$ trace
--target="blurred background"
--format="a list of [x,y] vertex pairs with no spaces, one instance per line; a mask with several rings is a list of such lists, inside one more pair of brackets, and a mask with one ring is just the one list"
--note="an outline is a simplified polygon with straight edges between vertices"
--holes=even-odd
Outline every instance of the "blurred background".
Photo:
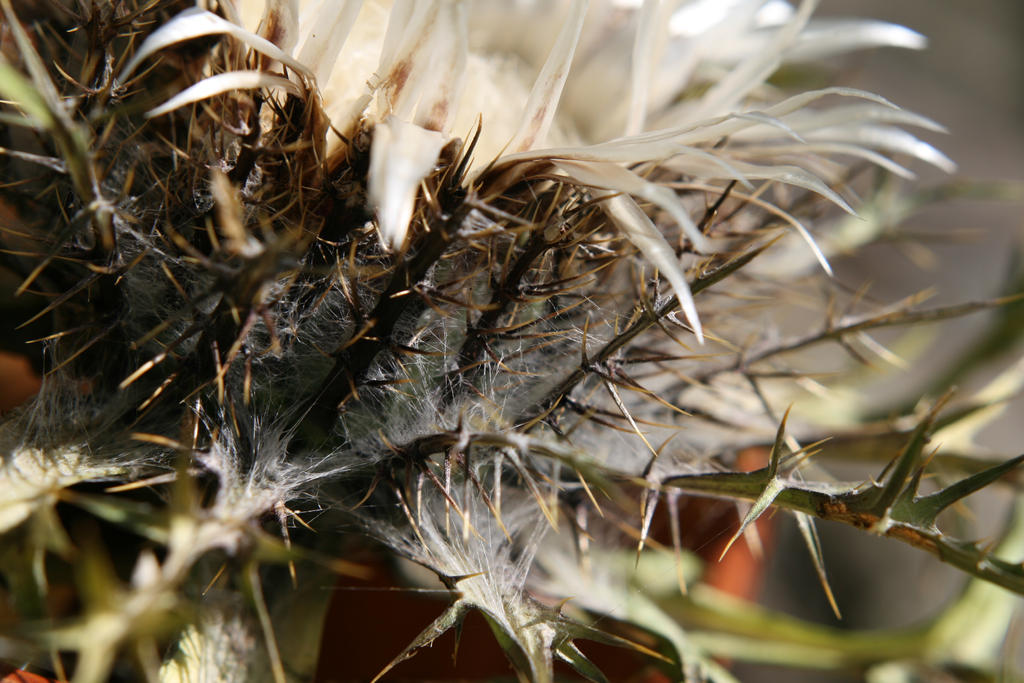
[[[927,36],[929,47],[924,51],[884,50],[858,54],[842,61],[840,84],[876,92],[907,108],[930,117],[947,127],[949,135],[926,133],[920,135],[952,158],[960,167],[953,178],[916,164],[921,185],[934,186],[961,181],[1016,182],[1007,194],[1017,196],[998,200],[954,199],[920,211],[903,224],[903,230],[928,236],[926,243],[935,260],[914,259],[899,244],[875,245],[855,258],[836,263],[837,277],[849,283],[873,282],[871,292],[881,300],[892,300],[931,287],[937,292],[928,305],[944,305],[999,296],[1024,241],[1024,125],[1024,1],[1009,0],[822,0],[817,16],[872,17],[905,25]],[[934,613],[935,607],[952,598],[963,585],[964,577],[925,554],[891,540],[874,538],[848,527],[820,523],[826,567],[844,617],[837,625],[793,524],[779,514],[778,547],[771,557],[761,602],[804,618],[849,629],[906,626]],[[977,338],[990,316],[980,313],[939,327],[927,352],[904,372],[896,372],[878,391],[902,393],[908,400],[928,387],[927,377],[941,374]],[[1020,397],[980,436],[980,444],[1008,457],[1024,452],[1024,401]],[[764,667],[738,666],[736,672],[742,681],[855,681],[861,678],[801,672]],[[1004,521],[1008,500],[971,500],[977,519],[976,537],[995,537]],[[1024,355],[1024,346],[1018,344],[982,370],[962,391],[979,387],[997,371]],[[1010,643],[1011,653],[1024,651],[1024,642]]]
[[[920,176],[914,187],[944,185],[958,181],[1017,185],[1004,192],[1016,198],[942,201],[914,215],[900,227],[907,233],[924,236],[925,245],[935,258],[931,264],[912,258],[912,252],[888,245],[869,248],[855,259],[840,264],[840,276],[851,282],[872,281],[874,294],[882,299],[900,297],[930,287],[936,290],[933,306],[985,299],[999,294],[1016,253],[1024,244],[1024,206],[1021,202],[1024,179],[1024,3],[1017,0],[822,0],[818,16],[855,16],[882,19],[907,26],[927,36],[930,45],[924,50],[880,50],[857,54],[843,61],[841,83],[879,93],[900,105],[927,116],[948,128],[948,134],[915,132],[953,159],[959,168],[953,177],[919,163],[912,168]],[[956,357],[985,322],[984,316],[973,316],[944,326],[941,344],[935,344],[916,374],[933,373]],[[992,447],[1003,447],[1022,437],[1019,420],[1003,420],[985,436]],[[923,381],[912,372],[897,379],[909,398],[920,392]]]

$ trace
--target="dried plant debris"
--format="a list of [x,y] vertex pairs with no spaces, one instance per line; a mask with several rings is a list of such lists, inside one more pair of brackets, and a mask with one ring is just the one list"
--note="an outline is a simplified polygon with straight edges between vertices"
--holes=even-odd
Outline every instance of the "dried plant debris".
[[[0,657],[82,683],[123,676],[153,680],[311,680],[332,576],[368,578],[373,553],[408,559],[437,575],[451,603],[381,671],[381,676],[478,612],[522,680],[551,681],[556,659],[592,681],[607,678],[577,644],[588,639],[632,651],[671,679],[733,681],[718,657],[921,676],[940,670],[996,671],[1014,610],[993,585],[1024,594],[1018,519],[1002,541],[953,538],[938,517],[977,490],[1018,485],[1018,458],[978,457],[970,435],[1020,389],[1020,364],[975,396],[947,397],[871,423],[848,423],[835,438],[798,400],[840,383],[806,351],[834,346],[869,364],[894,357],[870,333],[1019,303],[1018,296],[930,309],[917,297],[884,306],[832,279],[829,258],[885,236],[870,220],[890,185],[858,199],[863,175],[910,177],[920,163],[952,171],[952,162],[912,133],[941,126],[871,93],[836,86],[799,93],[772,79],[788,65],[867,47],[921,48],[921,35],[880,21],[815,21],[813,1],[586,3],[249,1],[56,3],[51,7],[0,0],[0,207],[6,317],[22,322],[45,373],[41,392],[0,424]],[[833,607],[814,519],[829,519],[911,544],[973,577],[959,601],[913,632],[843,635],[715,594],[681,541],[678,502],[691,494],[736,501],[743,521],[731,542],[756,541],[756,520],[773,508],[793,512]],[[842,484],[825,473],[831,462],[877,462],[877,478]],[[819,311],[810,329],[780,333],[782,313],[794,306]],[[959,614],[992,603],[985,639],[959,640],[976,626]],[[753,447],[766,455],[762,469],[741,472],[738,454]],[[641,577],[649,563],[665,563],[671,587]],[[968,425],[945,447],[930,435]],[[384,615],[369,614],[361,628],[385,630]],[[856,232],[844,217],[870,207]],[[671,535],[655,530],[668,509]]]

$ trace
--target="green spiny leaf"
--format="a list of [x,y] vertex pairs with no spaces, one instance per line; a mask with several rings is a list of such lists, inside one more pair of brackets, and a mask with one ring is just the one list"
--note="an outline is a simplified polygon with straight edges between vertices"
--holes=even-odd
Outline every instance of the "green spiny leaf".
[[922,452],[938,413],[951,395],[947,394],[944,398],[939,400],[914,431],[908,443],[894,461],[886,466],[883,477],[888,470],[888,475],[883,486],[867,495],[871,511],[883,518],[906,487],[913,471],[920,466]]
[[816,574],[831,608],[837,619],[841,619],[842,615],[828,579],[825,567],[824,558],[818,533],[812,517],[804,513],[796,512],[794,514],[801,536],[812,559]]
[[570,641],[567,641],[556,647],[555,652],[558,657],[570,665],[575,671],[594,683],[608,683],[608,680],[597,666],[589,659]]
[[1024,462],[1024,454],[1003,463],[972,475],[934,493],[916,499],[911,506],[917,514],[919,522],[934,523],[939,513],[951,505],[984,488]]
[[371,683],[375,683],[397,665],[415,655],[417,651],[429,646],[439,637],[462,622],[471,607],[459,600],[450,606],[393,659],[372,679]]
[[49,129],[53,124],[52,117],[45,101],[31,83],[0,56],[0,95],[12,101],[25,112],[28,118],[10,117],[9,122],[41,129]]
[[783,453],[785,437],[785,428],[790,411],[788,407],[778,427],[776,437],[769,456],[769,465],[762,471],[767,479],[763,492],[753,503],[735,533],[726,544],[721,553],[719,559],[723,558],[735,542],[747,529],[755,521],[765,512],[785,486],[782,480],[778,476],[779,464]]

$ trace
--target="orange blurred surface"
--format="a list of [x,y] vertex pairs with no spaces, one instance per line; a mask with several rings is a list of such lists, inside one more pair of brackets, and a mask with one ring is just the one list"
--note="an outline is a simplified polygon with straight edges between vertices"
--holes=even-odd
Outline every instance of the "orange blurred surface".
[[32,368],[28,360],[23,356],[7,352],[0,351],[0,412],[6,412],[21,404],[38,392],[42,381]]

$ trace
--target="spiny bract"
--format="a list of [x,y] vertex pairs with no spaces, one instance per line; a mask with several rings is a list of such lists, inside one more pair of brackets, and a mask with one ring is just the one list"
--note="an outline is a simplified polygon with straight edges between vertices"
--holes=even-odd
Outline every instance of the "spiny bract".
[[[940,126],[871,93],[839,87],[791,93],[785,75],[831,55],[868,47],[922,48],[923,37],[905,28],[868,20],[812,20],[815,1],[568,2],[295,0],[33,4],[0,0],[4,268],[18,277],[19,313],[43,341],[46,374],[40,394],[3,423],[0,482],[3,596],[16,617],[0,644],[0,654],[95,682],[134,665],[151,680],[303,680],[314,673],[329,572],[364,576],[367,539],[434,572],[450,593],[450,607],[393,664],[480,611],[521,679],[547,681],[558,658],[587,678],[603,679],[575,642],[595,640],[637,650],[672,678],[732,680],[712,655],[760,657],[703,632],[741,633],[744,618],[707,592],[672,598],[716,616],[695,631],[670,617],[654,583],[636,593],[643,566],[667,553],[682,588],[696,577],[681,546],[677,504],[688,492],[750,503],[738,538],[770,504],[794,511],[824,580],[813,516],[837,520],[911,543],[981,578],[1024,593],[1024,571],[979,546],[947,538],[934,524],[939,511],[1007,473],[1018,462],[944,466],[949,487],[918,495],[929,432],[952,421],[941,406],[867,432],[892,460],[877,483],[837,484],[806,458],[844,454],[842,446],[809,446],[825,433],[797,409],[786,430],[785,406],[812,382],[788,354],[823,342],[877,349],[867,332],[877,327],[939,318],[978,308],[910,310],[911,301],[873,311],[829,279],[828,252],[874,239],[878,231],[841,232],[856,176],[871,168],[910,178],[895,156],[952,170],[948,158],[906,130]],[[913,639],[878,639],[886,645],[840,652],[831,665],[995,666],[999,643],[970,656],[947,646],[958,631],[943,617]],[[826,309],[825,330],[789,338],[776,332],[774,312],[791,302]],[[48,585],[69,586],[75,576],[76,607],[61,612],[47,601]],[[736,458],[752,445],[765,454],[762,469],[741,474]],[[672,531],[658,544],[651,525],[666,501]],[[386,629],[387,614],[370,614],[365,628]]]

